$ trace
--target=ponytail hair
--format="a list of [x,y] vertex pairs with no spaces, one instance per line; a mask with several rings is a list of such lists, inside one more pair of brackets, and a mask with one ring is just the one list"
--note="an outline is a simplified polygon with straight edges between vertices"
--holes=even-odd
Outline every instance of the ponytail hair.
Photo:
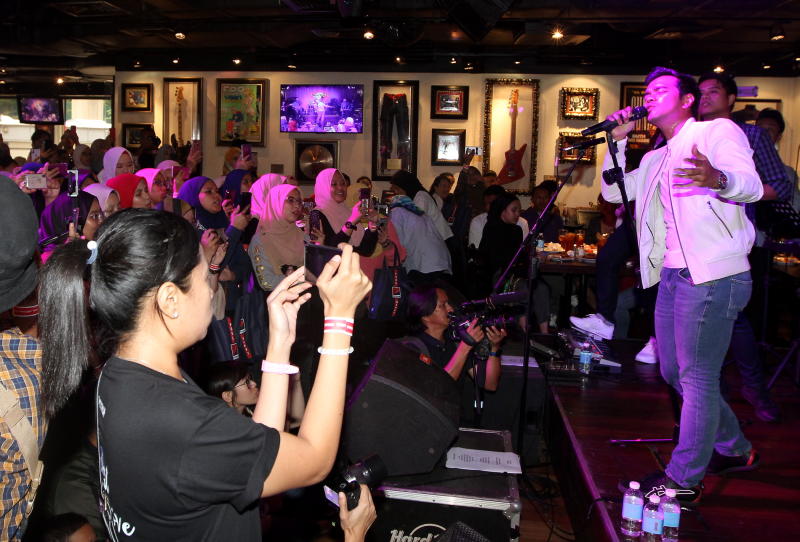
[[98,254],[93,264],[87,264],[90,253],[84,241],[75,241],[56,250],[43,268],[40,283],[40,332],[43,355],[43,395],[48,415],[54,414],[66,401],[79,382],[90,355],[91,345],[97,345],[99,358],[104,360],[115,352],[120,342],[136,328],[146,297],[166,282],[172,282],[185,293],[189,290],[191,272],[200,260],[198,233],[187,221],[173,214],[149,209],[126,209],[113,215],[101,225],[97,234]]

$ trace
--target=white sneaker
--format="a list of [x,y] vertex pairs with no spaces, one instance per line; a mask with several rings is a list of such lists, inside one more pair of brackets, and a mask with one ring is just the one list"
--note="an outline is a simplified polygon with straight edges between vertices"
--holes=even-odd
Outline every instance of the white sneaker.
[[635,357],[636,361],[648,364],[655,364],[658,360],[656,346],[656,341],[655,337],[651,337],[644,347]]
[[613,337],[614,325],[605,320],[600,314],[590,314],[583,318],[571,316],[570,321],[573,327],[585,333],[604,339],[609,340]]

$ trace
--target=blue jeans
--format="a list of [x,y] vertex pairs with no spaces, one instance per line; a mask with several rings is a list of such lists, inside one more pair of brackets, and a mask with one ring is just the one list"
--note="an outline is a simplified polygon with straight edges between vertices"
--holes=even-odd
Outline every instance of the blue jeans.
[[730,342],[734,322],[750,297],[752,285],[749,271],[701,284],[693,284],[688,269],[663,268],[661,275],[655,312],[655,327],[660,368],[663,378],[683,396],[680,424],[679,441],[673,452],[665,473],[682,487],[695,486],[702,480],[713,450],[728,456],[744,455],[750,451],[751,445],[742,434],[737,418],[720,394],[720,374],[723,361]]

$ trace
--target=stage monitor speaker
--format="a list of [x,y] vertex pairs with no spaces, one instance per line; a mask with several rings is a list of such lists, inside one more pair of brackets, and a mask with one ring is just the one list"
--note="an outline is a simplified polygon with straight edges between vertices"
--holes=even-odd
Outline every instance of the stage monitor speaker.
[[447,5],[449,17],[475,42],[481,41],[491,30],[512,4],[514,0],[448,0]]
[[419,353],[393,340],[387,340],[380,349],[367,372],[347,402],[344,426],[344,448],[350,461],[357,461],[372,454],[378,454],[386,465],[390,476],[430,472],[457,436],[459,416],[460,391],[454,380],[442,369],[421,362]]

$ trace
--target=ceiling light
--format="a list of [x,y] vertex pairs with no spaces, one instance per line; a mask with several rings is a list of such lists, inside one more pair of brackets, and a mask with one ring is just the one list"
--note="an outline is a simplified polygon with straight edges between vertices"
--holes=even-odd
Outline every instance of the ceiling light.
[[[796,57],[793,59],[797,62],[800,62],[800,56]],[[5,70],[3,70],[3,73],[5,73]]]
[[64,83],[64,79],[60,77],[59,76],[56,80],[56,83],[60,85]]
[[297,66],[293,64],[291,64],[287,65],[287,68],[290,69],[296,69],[297,67]]
[[232,58],[232,62],[237,65],[241,64],[242,60],[238,58],[234,58],[233,60]]
[[141,66],[141,62],[138,60],[137,59],[134,63],[134,68],[140,68]]
[[718,65],[714,67],[713,70],[716,73],[722,73],[725,71],[723,66],[719,65]]
[[564,36],[563,31],[559,28],[557,27],[553,29],[551,37],[555,40],[559,40],[563,38]]
[[183,40],[186,39],[186,35],[184,33],[180,32],[176,32],[174,35],[175,38],[179,40]]
[[173,60],[172,58],[172,63],[174,64],[178,64],[180,61],[180,59],[178,58],[174,58]]
[[519,60],[515,60],[514,63],[516,65],[520,65],[521,63],[521,61]]
[[779,25],[774,25],[770,32],[770,41],[779,41],[785,39],[785,34],[782,27]]
[[464,66],[464,70],[473,70],[474,68],[471,62],[469,62]]
[[0,80],[0,85],[4,84],[7,82],[4,80]]
[[371,40],[375,37],[375,35],[373,31],[369,29],[365,29],[365,30],[363,34],[364,39]]
[[772,66],[768,63],[764,63],[763,65],[762,63],[762,69],[766,70],[771,69]]
[[395,62],[399,64],[403,63],[403,61],[402,57],[398,56],[395,57]]
[[457,61],[455,57],[451,57],[450,62],[452,64],[456,64],[457,62]]
[[3,69],[0,69],[0,73],[6,74],[4,73],[6,73],[6,69],[5,68],[1,68]]

